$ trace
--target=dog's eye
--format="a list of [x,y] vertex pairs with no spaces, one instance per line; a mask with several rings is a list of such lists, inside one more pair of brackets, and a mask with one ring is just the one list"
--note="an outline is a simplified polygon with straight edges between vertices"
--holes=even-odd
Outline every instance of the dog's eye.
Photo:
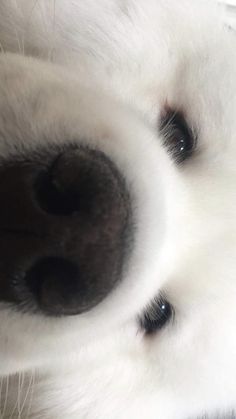
[[163,328],[171,318],[173,315],[173,309],[171,305],[167,300],[162,297],[157,297],[159,298],[154,299],[151,303],[147,308],[144,313],[140,318],[140,327],[144,330],[146,334],[152,334],[157,331]]
[[160,130],[162,135],[164,139],[164,144],[170,154],[178,164],[182,162],[191,156],[195,148],[196,144],[196,135],[193,131],[188,125],[182,113],[171,110],[167,110],[160,120]]

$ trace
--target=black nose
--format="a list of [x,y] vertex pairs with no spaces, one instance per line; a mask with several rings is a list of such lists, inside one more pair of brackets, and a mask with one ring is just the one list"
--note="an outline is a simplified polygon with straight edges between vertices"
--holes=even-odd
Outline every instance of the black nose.
[[49,314],[56,315],[60,314],[67,315],[81,313],[90,309],[102,301],[121,279],[132,239],[132,230],[130,198],[124,179],[110,159],[101,152],[84,148],[68,148],[64,150],[54,150],[40,151],[30,156],[12,159],[3,163],[0,169],[0,195],[1,199],[0,212],[0,300],[15,303],[22,307],[35,310],[39,309]]

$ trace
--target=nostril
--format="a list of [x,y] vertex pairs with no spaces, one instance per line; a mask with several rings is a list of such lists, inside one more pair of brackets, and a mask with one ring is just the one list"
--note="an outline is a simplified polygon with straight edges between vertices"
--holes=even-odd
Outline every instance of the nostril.
[[79,208],[79,195],[74,192],[64,188],[62,183],[60,183],[60,179],[58,179],[54,176],[53,172],[49,171],[51,172],[41,174],[36,181],[34,186],[35,188],[36,199],[38,203],[42,210],[50,214],[68,216],[78,212]]
[[[63,154],[58,157],[48,170],[40,174],[37,179],[34,186],[35,189],[36,199],[41,209],[50,214],[68,216],[78,212],[80,207],[80,196],[78,187],[75,183],[76,174],[74,164],[70,164],[70,156],[66,155],[65,157]],[[78,167],[78,161],[76,165]]]
[[78,313],[78,293],[82,298],[83,292],[83,286],[80,280],[80,275],[78,266],[69,260],[57,257],[47,257],[36,262],[25,275],[25,281],[28,288],[41,308],[50,313],[57,314],[63,314],[63,311],[73,314],[74,308]]
[[100,151],[80,148],[82,149],[71,150],[59,155],[49,168],[39,175],[34,185],[34,189],[37,201],[42,210],[50,214],[68,216],[80,213],[90,214],[96,206],[106,201],[107,206],[109,201],[109,196],[116,186],[119,177],[116,169],[107,157]]

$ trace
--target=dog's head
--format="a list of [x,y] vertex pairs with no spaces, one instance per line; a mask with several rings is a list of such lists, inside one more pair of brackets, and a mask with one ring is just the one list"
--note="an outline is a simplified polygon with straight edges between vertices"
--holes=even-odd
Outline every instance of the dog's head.
[[[165,71],[155,64],[147,75],[148,82],[142,92],[152,111],[149,118],[114,100],[95,88],[83,87],[76,76],[59,67],[15,55],[2,55],[0,61],[0,295],[0,357],[5,360],[0,365],[1,375],[34,369],[49,375],[46,390],[50,397],[45,397],[39,379],[33,418],[45,409],[49,417],[102,418],[184,418],[217,412],[230,412],[235,406],[236,347],[235,264],[236,233],[235,210],[236,203],[235,186],[236,178],[235,159],[236,59],[231,37],[223,32],[208,45],[206,35],[197,43],[196,38],[186,39],[184,30],[181,37],[170,42],[179,50],[169,49],[162,62]],[[165,52],[169,41],[168,35],[163,45]],[[60,402],[57,395],[62,388],[63,392]],[[145,79],[145,64],[141,79]]]

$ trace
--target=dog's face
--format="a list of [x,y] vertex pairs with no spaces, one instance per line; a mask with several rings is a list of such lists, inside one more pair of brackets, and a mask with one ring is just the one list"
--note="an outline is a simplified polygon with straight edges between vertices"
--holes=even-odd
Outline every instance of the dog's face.
[[[156,275],[167,233],[169,221],[167,211],[176,192],[175,169],[155,135],[137,116],[130,108],[112,100],[100,92],[84,87],[72,76],[56,66],[11,54],[6,54],[1,57],[1,159],[2,222],[1,227],[1,323],[1,352],[6,362],[1,365],[1,373],[5,374],[36,365],[46,358],[50,363],[58,349],[58,339],[62,337],[64,342],[61,354],[76,353],[85,343],[112,333],[128,322],[138,324],[137,318],[141,310],[158,290]],[[75,339],[76,347],[72,349],[71,341]],[[148,288],[146,282],[148,276],[151,280]]]
[[[209,46],[200,41],[196,52],[187,41],[186,55],[176,52],[155,82],[145,86],[145,100],[151,110],[155,98],[155,109],[147,119],[97,90],[81,86],[75,77],[58,67],[15,55],[2,55],[0,62],[0,190],[2,201],[0,208],[0,297],[0,355],[4,361],[0,366],[0,374],[5,375],[25,370],[39,371],[31,417],[38,417],[46,409],[47,417],[164,419],[197,417],[218,412],[228,419],[235,406],[236,348],[235,328],[236,318],[236,279],[235,162],[236,56],[227,35],[221,34],[222,41]],[[51,397],[45,397],[41,385]]]

